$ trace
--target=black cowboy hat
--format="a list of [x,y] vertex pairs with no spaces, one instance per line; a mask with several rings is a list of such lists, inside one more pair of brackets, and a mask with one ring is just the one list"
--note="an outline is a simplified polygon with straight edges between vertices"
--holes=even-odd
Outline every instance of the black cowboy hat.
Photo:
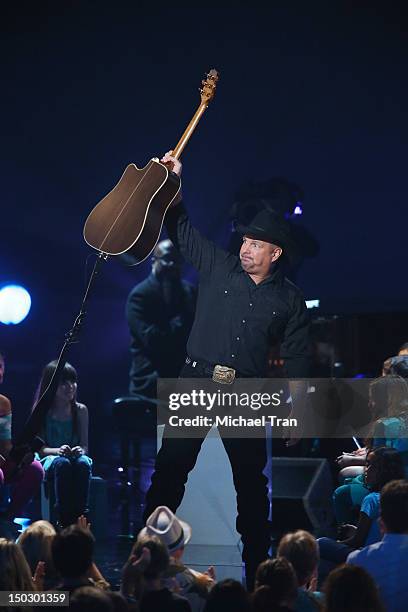
[[296,256],[296,247],[291,232],[290,226],[282,216],[273,210],[264,209],[258,212],[247,226],[237,224],[236,231],[241,234],[276,245],[282,248],[284,254],[289,260],[293,260]]

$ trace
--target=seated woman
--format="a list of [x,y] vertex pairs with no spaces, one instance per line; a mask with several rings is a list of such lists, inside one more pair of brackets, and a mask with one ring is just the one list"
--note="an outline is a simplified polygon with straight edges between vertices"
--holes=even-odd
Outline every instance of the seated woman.
[[366,447],[357,451],[353,454],[344,454],[338,458],[338,463],[341,468],[339,478],[344,484],[336,489],[333,496],[335,514],[338,523],[352,522],[355,512],[361,505],[362,500],[370,492],[364,482],[363,473],[367,454],[370,448],[385,446],[394,448],[400,452],[405,470],[405,477],[408,477],[408,381],[396,375],[388,375],[375,380],[370,384],[369,393],[369,404],[374,422],[372,437],[366,440]]
[[[56,505],[60,526],[66,526],[75,522],[80,515],[86,515],[88,511],[89,486],[91,475],[92,460],[87,456],[88,444],[88,411],[85,405],[77,402],[77,374],[72,365],[66,363],[53,401],[47,413],[44,430],[41,435],[45,442],[45,446],[39,451],[49,485],[54,485]],[[56,360],[45,366],[38,391],[39,398],[47,387],[56,368]]]
[[[10,400],[5,395],[0,395],[0,495],[2,499],[1,515],[3,520],[0,529],[1,536],[13,537],[13,531],[11,524],[14,518],[21,515],[23,509],[39,488],[44,476],[44,472],[40,463],[34,459],[33,454],[28,453],[21,466],[15,474],[8,471],[6,461],[12,446],[11,436],[12,416],[12,408]],[[5,355],[0,351],[0,385],[3,381],[5,368]],[[5,488],[4,483],[11,486]]]
[[321,563],[319,568],[321,577],[325,575],[336,565],[345,562],[349,553],[358,548],[372,544],[380,540],[381,536],[378,523],[380,504],[380,492],[383,486],[392,480],[404,479],[404,470],[401,456],[396,449],[383,446],[368,452],[364,476],[364,483],[369,492],[362,500],[357,526],[347,524],[343,528],[343,538],[337,541],[324,537],[317,540],[319,547]]

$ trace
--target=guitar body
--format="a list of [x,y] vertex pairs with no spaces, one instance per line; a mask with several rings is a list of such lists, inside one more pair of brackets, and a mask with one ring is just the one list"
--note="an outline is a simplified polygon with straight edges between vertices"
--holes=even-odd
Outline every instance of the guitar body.
[[146,259],[153,250],[159,239],[165,214],[180,189],[180,178],[169,171],[165,165],[152,159],[143,169],[139,169],[133,164],[128,165],[117,185],[96,205],[87,218],[84,228],[84,237],[86,242],[95,249],[109,255],[122,255],[128,264],[135,265]]
[[[145,260],[153,250],[159,239],[165,215],[168,209],[180,190],[180,179],[176,174],[169,171],[165,164],[153,158],[142,170],[132,164],[128,165],[117,185],[96,205],[87,218],[84,228],[84,239],[92,247],[103,254],[112,255],[120,255],[129,265],[136,265]],[[218,77],[217,70],[211,69],[206,79],[202,81],[201,102],[180,140],[172,152],[173,158],[178,159],[214,94]]]

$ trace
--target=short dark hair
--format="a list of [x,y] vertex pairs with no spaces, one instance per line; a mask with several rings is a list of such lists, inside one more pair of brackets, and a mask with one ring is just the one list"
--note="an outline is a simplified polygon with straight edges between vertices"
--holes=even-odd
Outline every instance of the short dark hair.
[[209,594],[204,610],[204,612],[218,612],[222,610],[222,612],[249,612],[251,611],[249,596],[247,592],[241,583],[232,579],[225,579],[215,584]]
[[108,596],[113,606],[114,612],[128,612],[128,605],[126,599],[117,591],[105,591]]
[[387,529],[392,533],[404,533],[408,531],[408,480],[400,479],[402,480],[394,480],[386,484],[381,491],[380,498],[380,511],[381,517]]
[[370,450],[370,451],[367,455],[367,461],[370,456],[372,456],[371,463],[376,469],[376,476],[375,483],[371,487],[371,491],[380,491],[389,482],[393,480],[404,479],[404,467],[401,456],[398,450],[392,447],[381,446]]
[[69,608],[74,612],[114,612],[114,605],[108,594],[96,587],[90,586],[85,586],[77,589],[73,592],[70,598]]
[[72,578],[81,576],[88,570],[93,560],[94,538],[90,531],[76,525],[71,525],[64,529],[54,537],[51,548],[54,565],[58,572],[64,577],[68,577]]
[[256,573],[255,590],[254,596],[255,598],[259,589],[262,594],[260,597],[262,601],[269,601],[269,606],[273,606],[281,605],[283,601],[296,600],[298,583],[296,574],[290,561],[283,557],[279,557],[274,559],[268,559],[264,561],[259,565]]
[[168,550],[166,546],[158,536],[149,535],[139,536],[131,552],[138,558],[142,555],[143,548],[148,548],[150,552],[151,561],[143,573],[146,579],[154,579],[160,577],[168,567],[170,560]]
[[324,610],[330,610],[330,612],[344,612],[345,609],[351,612],[384,612],[376,584],[371,576],[364,568],[354,565],[342,565],[332,570],[323,586],[326,601]]

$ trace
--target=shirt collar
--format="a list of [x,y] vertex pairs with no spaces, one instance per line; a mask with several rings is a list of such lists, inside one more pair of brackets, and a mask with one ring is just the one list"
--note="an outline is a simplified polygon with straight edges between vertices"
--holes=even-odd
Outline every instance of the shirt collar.
[[275,267],[272,271],[270,275],[259,284],[255,284],[252,280],[249,274],[241,267],[241,271],[245,274],[247,278],[249,283],[255,287],[259,287],[264,286],[271,284],[281,285],[283,281],[283,275],[279,267]]

